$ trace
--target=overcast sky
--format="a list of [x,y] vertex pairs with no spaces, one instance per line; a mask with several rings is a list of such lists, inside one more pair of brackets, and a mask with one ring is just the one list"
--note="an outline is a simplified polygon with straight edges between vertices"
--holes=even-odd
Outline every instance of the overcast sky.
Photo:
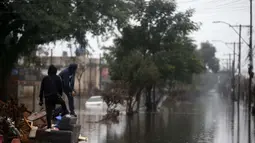
[[[238,42],[238,35],[231,28],[224,24],[216,24],[211,22],[216,21],[223,21],[233,25],[240,25],[238,24],[249,25],[249,0],[177,0],[178,6],[178,11],[184,11],[190,8],[194,8],[196,12],[192,18],[194,21],[203,23],[200,30],[192,34],[193,38],[199,46],[201,42],[209,41],[213,43],[217,50],[216,56],[221,59],[227,59],[228,57],[226,54],[232,53],[233,48],[229,48],[222,43],[218,42],[213,42],[213,40],[221,40],[227,42]],[[95,51],[94,54],[93,52],[94,57],[98,57],[101,52],[98,46],[111,45],[112,43],[112,39],[106,42],[99,42],[99,45],[96,38],[89,38],[89,42]],[[241,63],[243,72],[247,72],[247,60],[245,61],[247,55],[248,49],[247,45],[243,44],[242,47],[242,61]],[[67,46],[63,43],[61,44],[58,42],[54,49],[54,56],[61,56],[63,50],[70,52],[68,48],[63,48]],[[243,28],[242,33],[242,37],[249,43],[248,28]],[[232,47],[234,45],[228,45]],[[255,25],[255,18],[254,23]],[[255,6],[255,4],[252,5]],[[238,28],[235,29],[238,30]]]

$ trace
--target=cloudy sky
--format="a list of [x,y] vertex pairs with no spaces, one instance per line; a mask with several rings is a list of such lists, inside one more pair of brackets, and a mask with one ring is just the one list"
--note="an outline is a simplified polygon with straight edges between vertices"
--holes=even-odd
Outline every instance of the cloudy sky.
[[[184,11],[190,8],[194,8],[196,12],[192,18],[194,21],[203,23],[200,30],[196,32],[191,35],[198,45],[202,42],[208,41],[213,43],[217,50],[216,56],[221,59],[226,59],[228,58],[227,54],[232,53],[233,45],[229,45],[230,48],[224,44],[220,42],[212,42],[215,40],[221,40],[227,42],[238,42],[238,35],[228,26],[224,24],[216,24],[212,21],[223,21],[233,25],[240,25],[238,24],[249,25],[249,0],[177,0],[178,6],[178,11]],[[94,57],[98,57],[101,52],[98,46],[108,45],[112,45],[112,40],[105,42],[100,42],[98,43],[96,38],[89,38],[89,42],[95,51],[93,52]],[[247,65],[248,61],[246,60],[248,49],[247,45],[243,44],[242,47],[242,58],[241,63],[243,72],[247,72]],[[69,54],[69,49],[63,47],[67,46],[63,43],[58,42],[56,46],[51,46],[54,47],[54,56],[61,56],[63,50],[68,51]],[[242,37],[249,43],[248,28],[243,28],[242,33]],[[221,64],[224,64],[224,60],[222,60]],[[252,5],[255,6],[255,4]],[[235,29],[238,30],[238,28]]]

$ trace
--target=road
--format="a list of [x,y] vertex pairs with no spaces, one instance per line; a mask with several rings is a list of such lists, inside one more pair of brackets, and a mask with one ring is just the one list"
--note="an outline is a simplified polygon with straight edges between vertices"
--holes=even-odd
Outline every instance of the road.
[[[237,136],[236,129],[236,120],[237,122],[236,109],[233,113],[233,107],[230,101],[218,94],[216,90],[211,90],[205,95],[198,98],[192,103],[180,103],[173,105],[164,104],[160,112],[147,114],[143,113],[136,115],[132,118],[121,116],[119,124],[112,125],[108,125],[92,123],[87,123],[87,121],[94,121],[98,120],[102,117],[99,112],[87,111],[82,110],[79,114],[79,120],[82,125],[82,129],[81,133],[89,138],[88,143],[236,143]],[[247,111],[241,102],[240,115],[240,143],[247,143]],[[251,134],[254,135],[254,130]]]

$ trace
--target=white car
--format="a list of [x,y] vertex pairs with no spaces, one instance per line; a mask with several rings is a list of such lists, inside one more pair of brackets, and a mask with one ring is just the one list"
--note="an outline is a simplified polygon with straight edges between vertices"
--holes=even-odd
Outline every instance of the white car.
[[[88,111],[93,111],[106,113],[107,108],[107,104],[103,101],[102,96],[92,96],[86,101],[85,106]],[[122,114],[125,114],[125,107],[121,105],[117,105],[117,108],[116,109],[120,110]]]
[[107,104],[103,101],[102,96],[93,96],[91,97],[87,100],[85,104],[87,108],[87,106],[103,106],[105,103],[105,105]]

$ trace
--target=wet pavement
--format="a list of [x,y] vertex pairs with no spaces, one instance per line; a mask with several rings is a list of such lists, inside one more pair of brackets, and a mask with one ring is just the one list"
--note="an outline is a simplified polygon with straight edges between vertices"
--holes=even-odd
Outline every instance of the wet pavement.
[[[78,96],[76,99],[76,109],[80,109],[82,110],[77,110],[79,122],[82,126],[81,134],[88,137],[88,143],[236,143],[237,137],[237,115],[236,106],[233,110],[233,104],[229,100],[218,94],[216,90],[211,90],[205,95],[199,97],[191,103],[187,102],[173,104],[166,101],[162,106],[159,112],[150,114],[143,112],[140,113],[131,118],[121,115],[119,124],[114,124],[110,125],[95,123],[90,123],[87,121],[99,121],[102,117],[102,111],[91,109],[85,109],[85,103],[86,99],[78,100]],[[247,143],[247,130],[247,110],[241,101],[240,110],[240,143]],[[31,102],[25,102],[31,106],[32,106]],[[254,137],[254,130],[252,131],[252,137]],[[253,129],[254,125],[252,120],[252,129]],[[24,102],[29,100],[26,99]],[[254,141],[254,138],[251,139]]]

